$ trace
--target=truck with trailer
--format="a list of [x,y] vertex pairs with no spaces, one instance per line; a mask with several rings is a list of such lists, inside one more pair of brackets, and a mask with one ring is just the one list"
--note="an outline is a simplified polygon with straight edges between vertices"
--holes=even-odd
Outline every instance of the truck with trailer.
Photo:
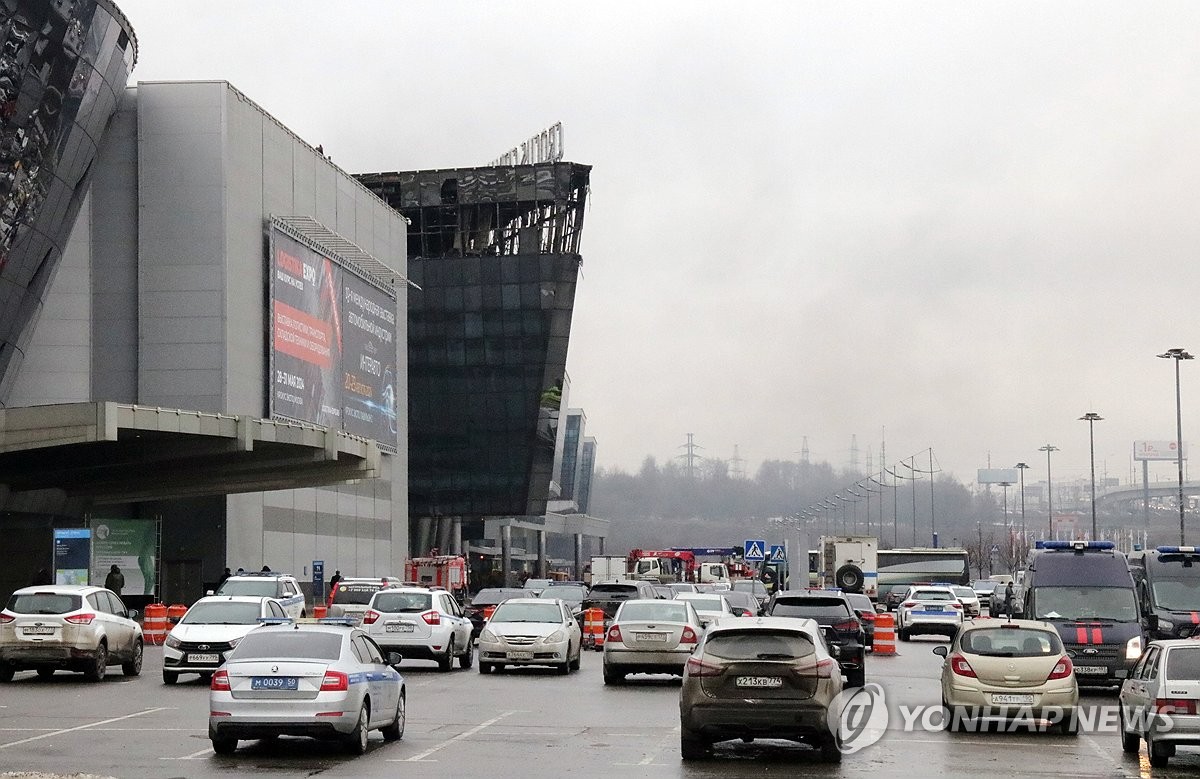
[[628,578],[628,562],[626,556],[612,555],[592,556],[590,566],[584,576],[585,583],[589,585],[606,581],[619,580]]
[[[730,577],[725,562],[698,561],[696,550],[678,548],[665,550],[650,550],[632,549],[629,556],[629,573],[632,578],[656,580],[661,583],[685,582],[696,583],[729,583]],[[700,548],[702,553],[713,551],[708,548]]]
[[822,536],[818,548],[819,559],[818,586],[839,589],[844,592],[866,594],[874,600],[877,596],[878,584],[878,538],[871,536]]

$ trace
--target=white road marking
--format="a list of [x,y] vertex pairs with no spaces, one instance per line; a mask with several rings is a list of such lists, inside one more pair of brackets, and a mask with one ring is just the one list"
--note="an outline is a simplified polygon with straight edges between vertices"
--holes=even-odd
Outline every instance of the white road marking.
[[42,739],[77,731],[94,728],[103,725],[170,709],[175,707],[157,707],[130,714],[70,728],[56,730],[16,741],[0,744],[0,750]]
[[1119,769],[1123,766],[1110,754],[1106,752],[1096,739],[1092,735],[1080,733],[1080,737],[1085,740],[1088,744],[1098,755],[1112,766]]
[[413,762],[422,761],[429,756],[454,743],[470,737],[503,719],[518,712],[514,710],[505,712],[496,717],[445,741],[438,745],[412,757],[404,759],[389,759],[388,762]]
[[159,757],[160,760],[192,760],[214,753],[210,746],[191,754],[180,757]]
[[665,737],[659,741],[657,748],[649,754],[637,764],[640,766],[650,765],[677,737],[680,730],[678,725]]

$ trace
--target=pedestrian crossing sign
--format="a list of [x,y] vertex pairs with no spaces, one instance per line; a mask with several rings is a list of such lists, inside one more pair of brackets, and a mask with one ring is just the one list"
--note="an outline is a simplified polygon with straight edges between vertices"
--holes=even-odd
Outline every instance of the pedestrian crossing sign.
[[771,545],[770,552],[770,559],[773,561],[786,561],[786,554],[784,546],[779,544]]
[[766,556],[765,551],[767,547],[764,540],[746,540],[744,543],[744,554],[743,556],[745,561],[756,561],[760,562],[764,560]]

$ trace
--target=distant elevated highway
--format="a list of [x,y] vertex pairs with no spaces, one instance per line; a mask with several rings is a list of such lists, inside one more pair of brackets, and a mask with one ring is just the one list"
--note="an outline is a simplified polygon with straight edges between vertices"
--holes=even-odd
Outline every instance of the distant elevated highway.
[[[1152,499],[1158,497],[1177,497],[1179,490],[1179,483],[1153,482],[1147,490],[1140,487],[1131,487],[1106,491],[1096,497],[1097,509],[1107,503],[1125,503],[1141,501],[1147,493]],[[1183,490],[1185,497],[1200,497],[1200,482],[1189,481],[1183,483]]]

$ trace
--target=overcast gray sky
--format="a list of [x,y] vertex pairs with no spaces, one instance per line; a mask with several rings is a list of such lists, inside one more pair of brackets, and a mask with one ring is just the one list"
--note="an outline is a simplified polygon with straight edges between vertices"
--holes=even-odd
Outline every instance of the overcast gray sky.
[[[555,120],[564,123],[566,159],[594,166],[570,350],[571,404],[585,407],[601,465],[635,470],[647,454],[669,460],[692,432],[706,455],[729,459],[737,445],[751,473],[763,459],[796,459],[805,435],[813,458],[847,466],[852,435],[877,458],[885,426],[889,463],[931,446],[940,467],[969,482],[978,468],[1028,461],[1044,479],[1043,443],[1055,444],[1054,480],[1084,477],[1088,466],[1087,410],[1106,417],[1095,427],[1097,473],[1129,479],[1133,440],[1175,438],[1174,364],[1154,356],[1172,346],[1200,352],[1200,197],[1200,5],[1193,3],[890,2],[859,3],[606,2],[590,4],[273,0],[116,0],[137,31],[141,53],[134,80],[226,79],[349,172],[481,165]],[[1182,365],[1184,439],[1200,440],[1200,360]],[[1171,479],[1172,464],[1154,470]]]

